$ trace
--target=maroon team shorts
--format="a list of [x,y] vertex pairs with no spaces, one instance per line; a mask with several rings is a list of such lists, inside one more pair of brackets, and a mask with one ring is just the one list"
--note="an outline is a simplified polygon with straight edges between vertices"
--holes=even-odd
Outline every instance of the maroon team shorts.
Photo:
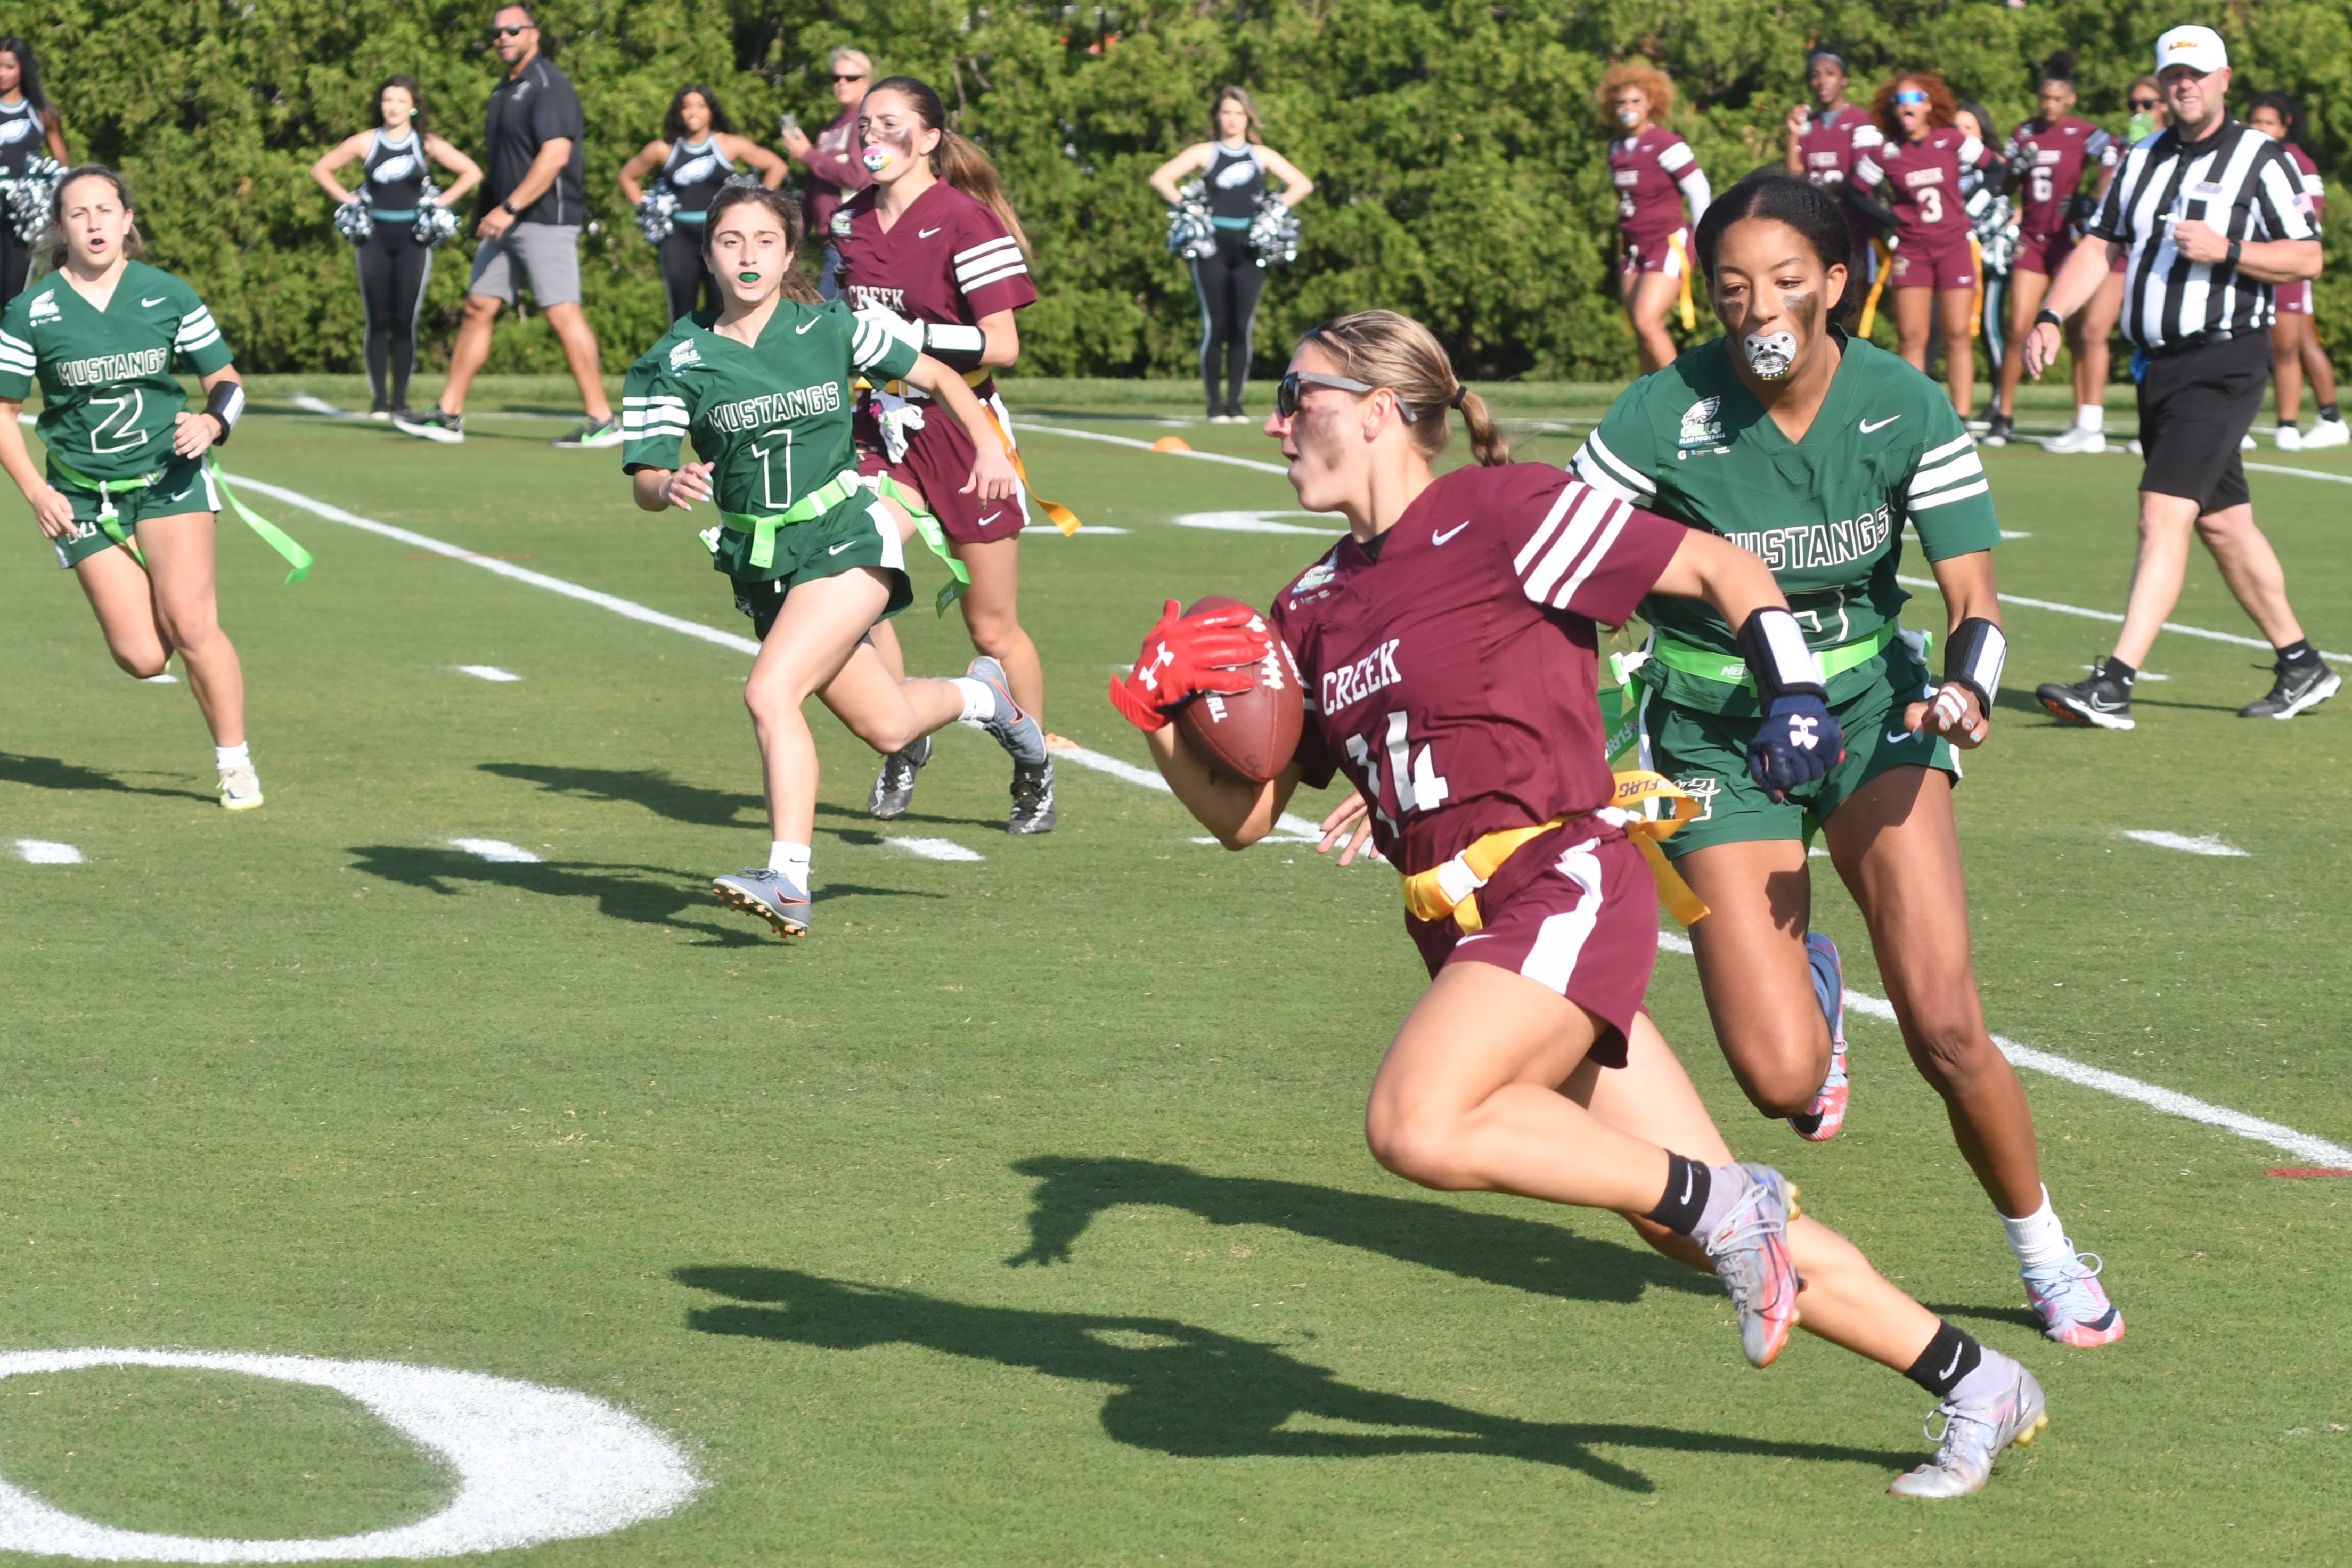
[[1026,494],[1020,491],[1005,500],[982,504],[974,493],[961,493],[971,474],[975,452],[964,427],[946,408],[935,403],[925,403],[923,427],[910,434],[904,459],[895,466],[886,460],[881,431],[876,419],[861,406],[854,425],[861,475],[887,474],[898,483],[919,490],[950,542],[964,544],[987,542],[1016,537],[1027,522]]
[[1889,284],[1895,289],[1929,288],[1939,289],[1975,289],[1978,279],[1971,253],[1964,239],[1956,246],[1948,244],[1937,251],[1917,251],[1910,243],[1895,252],[1889,275]]
[[2302,279],[2294,282],[2276,285],[2274,289],[2275,308],[2278,312],[2312,315],[2312,284],[2310,279]]
[[[1622,237],[1621,273],[1626,276],[1649,273],[1663,273],[1670,277],[1681,277],[1687,262],[1690,244],[1689,229],[1685,227],[1653,241],[1637,241],[1628,237]],[[1683,248],[1678,254],[1673,243],[1678,239]]]
[[1657,893],[1653,875],[1639,850],[1617,830],[1588,822],[1574,823],[1523,844],[1477,894],[1483,929],[1465,937],[1453,920],[1424,923],[1407,916],[1407,927],[1433,977],[1446,964],[1476,962],[1521,973],[1586,1009],[1609,1026],[1588,1056],[1601,1067],[1621,1068],[1626,1064],[1626,1035],[1643,1003],[1657,950]]
[[2074,237],[2063,231],[2053,235],[2021,234],[2012,263],[2012,271],[2036,273],[2053,279],[2074,247],[2076,241]]

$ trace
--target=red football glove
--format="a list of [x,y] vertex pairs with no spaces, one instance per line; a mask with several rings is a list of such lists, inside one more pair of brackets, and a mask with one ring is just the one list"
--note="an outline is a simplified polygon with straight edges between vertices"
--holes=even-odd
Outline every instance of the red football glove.
[[1144,641],[1135,667],[1127,677],[1110,681],[1108,699],[1121,715],[1147,732],[1165,727],[1169,712],[1202,691],[1234,695],[1252,689],[1256,679],[1250,668],[1263,660],[1272,648],[1272,638],[1259,615],[1244,607],[1212,610],[1192,617],[1181,617],[1179,602],[1171,598],[1165,605],[1162,616]]

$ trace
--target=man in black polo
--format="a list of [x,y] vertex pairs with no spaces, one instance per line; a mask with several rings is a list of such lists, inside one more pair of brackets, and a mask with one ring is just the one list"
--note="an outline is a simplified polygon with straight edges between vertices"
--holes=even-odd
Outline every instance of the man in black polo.
[[2259,409],[2268,379],[2273,285],[2317,276],[2322,256],[2315,225],[2297,202],[2302,182],[2278,144],[2229,116],[2224,100],[2231,76],[2224,41],[2209,27],[2183,25],[2158,38],[2155,66],[2172,116],[2169,129],[2131,149],[2082,243],[2063,266],[2024,345],[2024,368],[2037,377],[2056,357],[2063,320],[2092,300],[2118,250],[2126,254],[2127,296],[2122,328],[2134,346],[2145,468],[2140,491],[2139,543],[2123,628],[2110,655],[2084,681],[2042,684],[2036,694],[2053,717],[2082,725],[2129,730],[2131,684],[2181,592],[2192,531],[2205,542],[2236,598],[2277,650],[2273,690],[2239,710],[2242,717],[2286,720],[2335,694],[2341,682],[2307,641],[2289,605],[2278,556],[2254,523],[2239,446]]
[[603,388],[598,344],[583,311],[578,242],[584,219],[584,118],[569,78],[541,51],[541,35],[527,6],[509,4],[493,14],[491,39],[508,71],[491,94],[487,112],[486,175],[478,200],[477,252],[463,320],[452,353],[448,379],[436,406],[420,418],[394,422],[405,433],[448,444],[463,441],[462,409],[470,383],[487,360],[500,306],[514,301],[517,281],[525,282],[558,339],[582,395],[587,417],[579,427],[551,444],[569,448],[619,447],[623,432]]

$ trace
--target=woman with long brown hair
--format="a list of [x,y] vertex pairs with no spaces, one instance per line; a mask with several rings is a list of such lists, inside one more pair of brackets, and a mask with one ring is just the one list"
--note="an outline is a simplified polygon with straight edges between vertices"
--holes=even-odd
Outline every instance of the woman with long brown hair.
[[1246,422],[1241,401],[1251,361],[1254,321],[1265,275],[1265,262],[1249,242],[1269,174],[1285,184],[1274,199],[1294,210],[1313,189],[1313,182],[1265,142],[1252,97],[1244,87],[1228,86],[1220,89],[1211,117],[1212,140],[1186,148],[1155,170],[1149,180],[1156,193],[1172,207],[1183,204],[1181,184],[1198,176],[1204,184],[1215,253],[1191,259],[1190,266],[1202,317],[1201,368],[1211,423]]
[[[939,94],[919,79],[898,75],[874,84],[859,107],[859,153],[875,183],[843,204],[832,221],[842,295],[862,311],[887,310],[912,325],[927,354],[956,370],[989,412],[998,449],[1018,465],[1010,423],[992,374],[1016,363],[1021,346],[1013,316],[1038,298],[1028,268],[1029,242],[986,153],[950,127]],[[1019,539],[1032,503],[1024,485],[1001,499],[961,489],[976,459],[972,435],[959,423],[940,416],[927,390],[889,380],[876,384],[861,400],[857,430],[863,464],[913,493],[943,531],[960,574],[969,578],[960,604],[976,653],[1001,661],[1020,707],[1042,721],[1043,679],[1039,655],[1018,618]],[[1050,760],[1014,765],[1009,832],[1050,832],[1055,822]],[[888,820],[904,815],[930,748],[927,735],[887,759],[868,800],[873,815]],[[877,627],[875,638],[886,659],[903,673],[903,657],[888,627]]]
[[1971,412],[1975,367],[1972,337],[1980,268],[1971,243],[1973,232],[1961,187],[1964,169],[1997,175],[2000,160],[1981,140],[1954,128],[1958,106],[1940,77],[1916,71],[1899,74],[1878,89],[1872,110],[1885,141],[1857,163],[1853,182],[1864,191],[1884,189],[1895,219],[1895,252],[1889,272],[1901,357],[1923,372],[1927,368],[1930,335],[1938,328],[1945,346],[1946,378],[1955,409],[1964,420]]
[[782,158],[738,133],[710,87],[691,82],[677,89],[666,115],[661,136],[645,145],[618,171],[617,184],[625,202],[641,213],[640,225],[645,226],[647,193],[639,182],[655,174],[667,209],[653,215],[656,233],[664,220],[669,226],[656,242],[667,310],[673,321],[694,310],[698,298],[704,309],[718,309],[715,283],[707,267],[702,226],[717,194],[740,163],[751,166],[765,188],[780,188],[788,171]]
[[[1797,1325],[1908,1376],[1937,1398],[1948,1421],[1937,1455],[1893,1483],[1901,1495],[1946,1498],[1981,1489],[2007,1445],[2032,1442],[2047,1417],[2033,1375],[1905,1296],[1838,1235],[1798,1213],[1795,1190],[1775,1169],[1737,1163],[1642,1004],[1656,952],[1656,885],[1619,811],[1596,695],[1598,624],[1622,624],[1646,592],[1696,595],[1734,626],[1781,703],[1757,731],[1761,775],[1796,788],[1825,764],[1813,740],[1834,737],[1801,631],[1763,562],[1724,538],[1636,509],[1548,464],[1514,465],[1483,401],[1461,384],[1433,335],[1406,317],[1374,310],[1328,321],[1301,339],[1270,419],[1303,508],[1345,517],[1349,531],[1257,616],[1163,616],[1112,700],[1140,729],[1176,797],[1228,847],[1241,849],[1270,833],[1295,791],[1345,775],[1357,793],[1326,821],[1326,849],[1360,825],[1404,876],[1405,924],[1431,978],[1377,1068],[1366,1116],[1366,1138],[1380,1164],[1421,1185],[1617,1211],[1656,1249],[1723,1279],[1749,1363],[1769,1365]],[[1198,694],[1248,687],[1269,655],[1294,665],[1310,702],[1294,757],[1263,784],[1213,769],[1169,717]],[[1454,408],[1468,423],[1476,463],[1435,475]]]
[[[31,160],[46,155],[61,167],[71,163],[58,111],[46,94],[33,47],[18,37],[0,37],[0,182],[12,183],[23,177]],[[7,204],[0,202],[0,305],[28,285],[32,273],[32,236],[18,234]]]
[[1624,134],[1612,141],[1607,157],[1618,199],[1621,300],[1637,343],[1642,371],[1646,374],[1673,360],[1676,351],[1665,327],[1668,312],[1679,303],[1685,331],[1696,320],[1691,301],[1689,234],[1704,214],[1711,195],[1708,180],[1687,142],[1662,123],[1673,107],[1672,81],[1644,59],[1613,64],[1605,74],[1596,94],[1601,109]]

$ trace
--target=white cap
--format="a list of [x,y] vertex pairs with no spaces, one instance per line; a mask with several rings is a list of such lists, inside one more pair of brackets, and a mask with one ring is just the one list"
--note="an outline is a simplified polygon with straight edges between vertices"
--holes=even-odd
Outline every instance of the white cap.
[[2226,44],[2214,29],[2194,24],[2175,26],[2159,37],[2155,47],[2155,71],[2159,74],[2170,66],[2188,66],[2202,76],[2229,67]]

